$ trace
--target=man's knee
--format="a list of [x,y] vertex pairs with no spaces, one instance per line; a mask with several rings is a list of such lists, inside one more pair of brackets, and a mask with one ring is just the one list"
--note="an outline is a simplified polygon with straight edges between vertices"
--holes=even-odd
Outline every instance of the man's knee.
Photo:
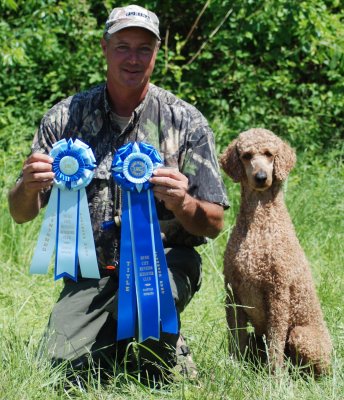
[[165,249],[167,264],[168,264],[169,276],[171,286],[172,294],[175,300],[177,308],[179,312],[183,311],[201,285],[202,274],[201,261],[201,257],[193,248],[183,247],[179,247],[169,248]]

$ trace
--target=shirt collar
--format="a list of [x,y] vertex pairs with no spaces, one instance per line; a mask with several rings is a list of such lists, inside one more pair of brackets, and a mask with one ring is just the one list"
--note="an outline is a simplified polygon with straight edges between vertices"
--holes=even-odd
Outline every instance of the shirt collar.
[[[149,88],[145,97],[141,103],[137,106],[133,113],[134,114],[132,120],[135,124],[139,118],[141,114],[151,95],[152,84],[149,84]],[[107,85],[105,83],[104,88],[104,96],[103,94],[104,100],[104,106],[106,114],[110,114],[113,113],[113,112],[110,105],[109,97],[107,89]]]

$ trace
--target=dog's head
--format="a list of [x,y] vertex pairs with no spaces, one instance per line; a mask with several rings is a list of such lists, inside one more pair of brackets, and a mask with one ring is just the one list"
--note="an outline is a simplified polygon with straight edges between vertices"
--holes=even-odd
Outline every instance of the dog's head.
[[231,142],[220,158],[220,163],[225,172],[236,182],[242,182],[247,181],[252,190],[263,191],[271,187],[274,180],[279,181],[284,181],[293,167],[296,161],[296,156],[294,150],[286,143],[270,131],[260,128],[253,128],[240,134],[237,139]]

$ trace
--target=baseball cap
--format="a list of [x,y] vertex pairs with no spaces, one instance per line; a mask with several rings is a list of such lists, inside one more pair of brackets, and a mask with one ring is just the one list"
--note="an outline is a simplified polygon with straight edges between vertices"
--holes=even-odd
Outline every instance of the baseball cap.
[[133,27],[138,27],[146,29],[150,31],[160,40],[159,25],[159,20],[156,14],[142,7],[135,5],[129,5],[127,6],[114,8],[111,12],[106,22],[105,27],[104,34],[112,34],[126,28]]

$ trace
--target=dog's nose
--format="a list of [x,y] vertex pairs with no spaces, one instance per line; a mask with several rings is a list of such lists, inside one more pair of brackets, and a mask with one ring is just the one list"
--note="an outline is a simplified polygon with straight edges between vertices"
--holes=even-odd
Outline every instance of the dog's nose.
[[259,184],[264,184],[267,179],[267,175],[265,171],[258,171],[255,176],[255,181]]

